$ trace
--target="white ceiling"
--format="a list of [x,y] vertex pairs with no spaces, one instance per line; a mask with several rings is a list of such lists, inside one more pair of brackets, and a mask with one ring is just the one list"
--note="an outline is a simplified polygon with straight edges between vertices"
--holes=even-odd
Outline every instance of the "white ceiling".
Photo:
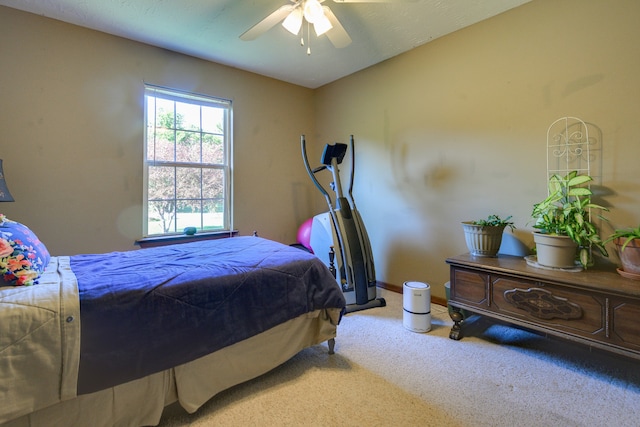
[[288,33],[279,23],[254,41],[243,41],[238,38],[241,34],[290,0],[0,0],[2,5],[153,45],[311,88],[316,88],[450,33],[526,3],[531,0],[388,0],[392,3],[370,3],[366,2],[342,3],[326,0],[323,5],[329,6],[353,40],[349,46],[340,49],[334,48],[326,36],[316,37],[314,33],[310,40],[311,56],[300,45],[300,38]]

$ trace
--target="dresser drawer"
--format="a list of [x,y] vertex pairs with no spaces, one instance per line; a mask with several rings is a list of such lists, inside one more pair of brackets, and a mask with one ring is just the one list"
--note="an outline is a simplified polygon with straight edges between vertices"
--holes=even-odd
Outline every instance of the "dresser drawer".
[[588,338],[605,337],[605,297],[596,294],[534,281],[514,279],[501,276],[492,276],[491,281],[494,310],[502,314],[519,319],[534,322],[538,325],[548,328],[582,336]]
[[489,274],[472,270],[453,269],[451,273],[450,290],[450,298],[451,300],[479,307],[488,308],[490,302],[488,298],[489,294]]
[[640,351],[640,301],[620,298],[615,298],[611,300],[611,327],[610,340],[615,343],[636,351]]

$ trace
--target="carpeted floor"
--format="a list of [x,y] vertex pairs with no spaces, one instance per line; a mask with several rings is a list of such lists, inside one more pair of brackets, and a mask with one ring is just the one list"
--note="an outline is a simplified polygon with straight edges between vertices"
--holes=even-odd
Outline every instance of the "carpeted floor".
[[186,414],[177,404],[168,408],[160,424],[164,427],[191,426],[549,426],[639,426],[640,420],[640,362],[600,352],[591,352],[585,347],[546,338],[520,330],[482,320],[469,324],[461,341],[450,340],[448,336],[451,324],[446,308],[432,303],[432,331],[422,334],[407,331],[402,325],[402,295],[382,290],[388,306],[352,313],[346,316],[339,327],[335,355],[329,356],[323,344],[303,351],[287,362],[269,373],[217,395],[194,414]]

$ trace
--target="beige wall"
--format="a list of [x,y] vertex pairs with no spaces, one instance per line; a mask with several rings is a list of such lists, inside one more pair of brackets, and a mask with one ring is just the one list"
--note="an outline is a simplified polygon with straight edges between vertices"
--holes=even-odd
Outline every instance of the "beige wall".
[[312,163],[321,145],[355,135],[357,156],[355,196],[373,243],[378,279],[398,286],[408,279],[432,283],[434,296],[441,296],[448,273],[444,258],[467,251],[459,222],[492,214],[513,215],[519,229],[505,247],[509,253],[523,253],[531,245],[529,215],[533,204],[545,196],[546,130],[550,123],[562,116],[578,116],[593,125],[603,146],[598,164],[613,226],[639,225],[640,181],[636,165],[640,155],[640,55],[638,51],[640,3],[634,0],[535,0],[523,6],[440,39],[334,83],[313,91],[163,50],[0,7],[0,154],[15,202],[2,205],[3,212],[30,225],[56,255],[129,249],[141,233],[142,171],[142,84],[146,82],[231,98],[235,104],[236,226],[245,235],[256,229],[264,236],[287,243],[295,240],[296,225],[313,214],[325,210],[323,197],[311,186],[300,161],[299,134],[307,133]]
[[0,7],[0,156],[15,203],[5,203],[0,207],[6,215],[31,226],[55,255],[132,249],[134,240],[141,237],[142,219],[143,86],[144,82],[232,99],[234,108],[235,226],[244,235],[256,230],[260,235],[287,243],[294,242],[298,224],[311,215],[310,199],[316,196],[302,164],[299,143],[301,133],[314,133],[313,91],[271,79],[7,8]]
[[490,214],[513,215],[518,229],[514,238],[507,236],[507,252],[519,254],[532,246],[530,216],[532,205],[546,196],[546,131],[555,118],[574,115],[594,125],[603,146],[598,166],[602,168],[603,191],[610,193],[603,200],[612,206],[608,216],[616,228],[640,224],[640,178],[637,165],[640,154],[640,25],[640,2],[633,0],[535,0],[530,3],[440,39],[317,90],[316,129],[320,140],[344,140],[349,133],[356,136],[357,167],[354,194],[370,235],[379,279],[396,285],[412,279],[431,283],[434,295],[444,296],[443,283],[449,279],[445,257],[467,252],[460,222],[483,218]]

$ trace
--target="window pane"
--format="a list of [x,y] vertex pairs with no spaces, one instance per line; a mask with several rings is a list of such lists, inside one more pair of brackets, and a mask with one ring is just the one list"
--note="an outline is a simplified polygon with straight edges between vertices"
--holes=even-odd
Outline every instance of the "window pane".
[[150,166],[148,170],[148,200],[158,200],[175,199],[175,167],[169,166]]
[[191,168],[179,167],[176,173],[177,189],[176,193],[177,199],[201,199],[201,168]]
[[203,201],[203,229],[215,230],[216,229],[224,229],[224,204],[223,199],[213,200],[207,200]]
[[223,170],[219,169],[204,169],[202,176],[202,197],[205,199],[220,199],[224,197],[224,174]]
[[202,160],[204,163],[217,164],[224,164],[224,150],[223,137],[218,135],[203,134],[202,149]]
[[175,161],[175,134],[173,130],[161,130],[156,132],[155,147],[155,152],[151,153],[153,157],[150,158],[150,160],[161,161]]
[[147,142],[146,149],[147,147],[146,158],[148,160],[153,160],[155,157],[154,153],[156,148],[155,145],[155,135],[152,127],[148,125],[147,130],[146,137],[147,139],[146,144]]
[[158,98],[156,101],[156,109],[155,113],[156,127],[159,128],[171,129],[175,129],[174,108],[175,102]]
[[202,123],[203,121],[202,130],[204,132],[222,134],[224,133],[224,118],[225,110],[221,108],[208,107],[204,106],[202,109]]
[[155,136],[155,121],[156,101],[155,97],[151,97],[147,96],[146,98],[146,135],[147,159],[152,159],[154,158],[153,154],[155,150],[155,144],[154,146]]
[[176,109],[177,117],[176,124],[177,124],[176,128],[180,129],[200,131],[201,127],[200,124],[200,105],[176,102]]
[[155,104],[157,108],[155,116],[155,126],[153,129],[154,135],[148,137],[153,139],[155,146],[155,151],[150,153],[149,159],[157,161],[175,161],[175,136],[174,105],[172,101],[157,99]]
[[163,200],[161,201],[149,201],[148,206],[148,234],[161,234],[173,232],[175,231],[175,200]]
[[200,135],[201,134],[187,131],[177,131],[176,134],[177,139],[176,144],[176,161],[181,162],[200,163]]
[[177,204],[178,208],[177,217],[177,230],[182,231],[186,227],[192,227],[201,228],[201,199],[192,199],[190,200],[180,200]]

